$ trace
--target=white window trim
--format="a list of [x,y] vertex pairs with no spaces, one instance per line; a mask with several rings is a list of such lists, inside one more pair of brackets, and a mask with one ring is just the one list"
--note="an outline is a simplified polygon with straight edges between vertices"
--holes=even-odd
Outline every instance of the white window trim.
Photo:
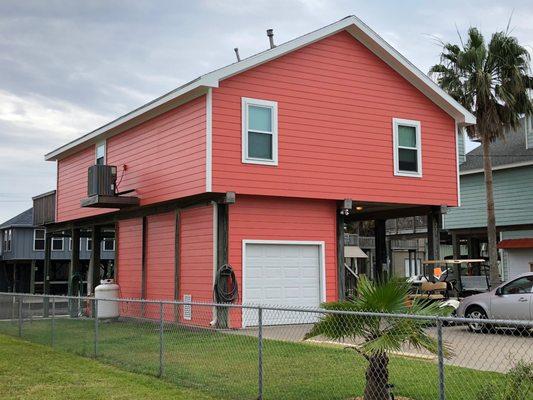
[[89,243],[91,242],[92,244],[92,238],[88,237],[86,239],[86,251],[89,252],[93,250],[89,248]]
[[36,240],[41,240],[45,242],[45,246],[43,247],[46,247],[45,235],[42,239],[37,239],[36,236],[37,231],[43,231],[45,234],[46,230],[44,229],[34,229],[33,238],[33,251],[43,251],[46,249],[36,249],[35,244]]
[[[51,251],[55,251],[56,252],[60,251],[64,251],[64,238],[62,237],[52,237],[51,242]],[[53,246],[54,241],[59,241],[57,240],[61,240],[61,249],[54,249],[54,244]]]
[[[393,148],[394,170],[394,176],[413,177],[422,177],[422,153],[421,130],[421,125],[420,121],[403,119],[393,118]],[[403,171],[399,169],[399,149],[403,147],[399,147],[398,127],[399,125],[415,127],[416,132],[417,152],[417,161],[418,171]],[[408,149],[414,149],[413,147]]]
[[[248,98],[242,97],[242,113],[241,117],[242,121],[242,163],[251,164],[256,164],[278,166],[278,102],[272,101]],[[263,132],[266,134],[272,134],[272,160],[261,159],[257,158],[248,157],[248,106],[253,105],[265,107],[270,107],[272,110],[272,132]]]
[[[13,240],[12,229],[10,228],[5,230],[4,229],[3,238],[3,251],[6,252],[11,252],[12,250],[12,238]],[[9,247],[8,245],[9,242]]]
[[107,147],[106,140],[101,140],[95,144],[95,164],[97,163],[98,155],[98,151],[97,151],[100,146],[103,146],[104,150],[104,165],[106,165],[107,161]]

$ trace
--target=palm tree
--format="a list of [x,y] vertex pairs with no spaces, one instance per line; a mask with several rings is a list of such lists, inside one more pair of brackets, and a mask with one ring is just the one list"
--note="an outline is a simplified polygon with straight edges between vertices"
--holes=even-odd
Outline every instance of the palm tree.
[[[365,375],[366,383],[364,394],[364,400],[390,400],[388,381],[389,377],[388,368],[390,351],[401,351],[403,344],[408,344],[420,349],[425,349],[434,354],[438,351],[437,341],[425,332],[431,319],[413,319],[409,318],[369,316],[364,314],[332,313],[323,316],[313,327],[303,340],[321,335],[334,340],[349,339],[355,344],[349,347],[366,359],[368,363]],[[431,303],[427,301],[414,300],[411,305],[407,305],[410,286],[407,282],[390,280],[378,281],[371,281],[362,276],[358,285],[358,295],[357,299],[340,302],[325,303],[323,307],[328,310],[404,314],[424,316],[447,315],[449,311],[439,307],[438,303]],[[445,344],[445,354],[450,354],[450,348]]]
[[503,137],[506,130],[519,128],[521,116],[533,114],[533,107],[527,89],[533,87],[533,80],[529,75],[530,56],[527,50],[519,44],[517,39],[509,35],[507,31],[494,33],[487,45],[482,34],[475,28],[469,28],[465,44],[460,36],[460,45],[448,43],[443,44],[440,63],[430,68],[430,75],[435,77],[439,85],[455,99],[476,116],[477,124],[466,128],[468,135],[472,138],[480,141],[483,149],[483,162],[485,178],[487,209],[487,228],[490,274],[490,281],[492,288],[500,283],[497,259],[495,209],[494,205],[492,165],[490,153],[490,145],[495,139]]

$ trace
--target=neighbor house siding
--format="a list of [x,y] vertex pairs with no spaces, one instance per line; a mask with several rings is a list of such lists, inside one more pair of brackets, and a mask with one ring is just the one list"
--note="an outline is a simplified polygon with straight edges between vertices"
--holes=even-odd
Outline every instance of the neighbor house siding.
[[[3,254],[3,260],[44,260],[44,250],[34,251],[34,228],[19,227],[12,228],[12,250]],[[69,249],[69,237],[63,237],[63,251],[51,251],[51,260],[70,260],[71,256],[71,252]],[[86,260],[90,259],[90,251],[87,251],[87,238],[80,238],[80,260]],[[107,260],[110,259],[114,259],[115,251],[104,251],[101,245],[101,259]]]
[[[496,224],[500,227],[512,225],[533,224],[533,207],[531,207],[531,199],[533,199],[533,166],[493,171]],[[487,222],[486,211],[486,193],[483,173],[462,175],[460,179],[461,191],[461,207],[451,209],[443,217],[445,229],[453,229],[485,227]]]
[[[118,222],[118,226],[119,232],[117,244],[119,250],[117,253],[117,267],[118,283],[120,287],[120,293],[122,298],[134,298],[138,299],[142,297],[142,250],[143,244],[142,235],[143,225],[142,218],[136,218],[134,219],[122,220]],[[128,304],[123,304],[126,309]]]
[[[206,97],[202,96],[113,137],[107,140],[107,164],[118,166],[118,191],[135,190],[134,195],[140,197],[142,206],[205,192],[206,117],[205,112]],[[95,147],[92,145],[58,162],[57,203],[57,222],[90,216],[112,211],[108,209],[81,208],[79,201],[87,196],[87,168],[95,163]]]
[[[334,199],[350,198],[367,201],[420,204],[457,205],[456,154],[456,130],[454,120],[369,50],[346,32],[341,32],[274,60],[222,81],[219,88],[213,89],[213,192],[235,191],[240,194],[250,194],[307,198]],[[274,101],[278,102],[279,160],[278,166],[243,164],[241,160],[241,97]],[[394,117],[421,121],[423,168],[423,178],[394,177],[392,121]]]
[[326,301],[337,300],[336,269],[336,203],[331,201],[300,199],[290,199],[248,196],[239,196],[236,203],[229,207],[229,262],[233,267],[239,283],[239,288],[242,289],[242,252],[243,240],[271,240],[294,241],[323,241],[325,245],[326,295]]

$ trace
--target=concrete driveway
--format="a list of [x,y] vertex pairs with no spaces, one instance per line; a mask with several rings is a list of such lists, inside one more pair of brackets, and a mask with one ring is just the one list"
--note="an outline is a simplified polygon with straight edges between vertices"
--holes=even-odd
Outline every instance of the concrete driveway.
[[[496,333],[478,334],[469,332],[466,326],[450,326],[443,328],[443,338],[446,344],[450,347],[453,354],[445,360],[445,365],[452,365],[487,371],[506,372],[515,365],[518,360],[533,362],[533,336],[517,336],[513,330],[500,330]],[[269,326],[263,327],[263,336],[268,339],[297,342],[302,341],[304,336],[311,328],[311,324]],[[398,354],[409,357],[436,360],[436,356],[426,351],[406,346]],[[347,340],[342,342],[329,340],[325,338],[318,337],[307,341],[315,344],[340,346],[344,347],[356,344],[357,340]],[[241,330],[235,331],[233,333],[257,336],[257,328],[248,328]],[[427,333],[436,338],[436,328],[430,328]]]

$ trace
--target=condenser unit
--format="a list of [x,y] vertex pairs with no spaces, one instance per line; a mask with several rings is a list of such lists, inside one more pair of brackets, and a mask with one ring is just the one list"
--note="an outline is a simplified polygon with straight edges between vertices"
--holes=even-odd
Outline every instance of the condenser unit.
[[93,165],[88,168],[88,196],[115,196],[116,194],[117,166],[101,165]]

